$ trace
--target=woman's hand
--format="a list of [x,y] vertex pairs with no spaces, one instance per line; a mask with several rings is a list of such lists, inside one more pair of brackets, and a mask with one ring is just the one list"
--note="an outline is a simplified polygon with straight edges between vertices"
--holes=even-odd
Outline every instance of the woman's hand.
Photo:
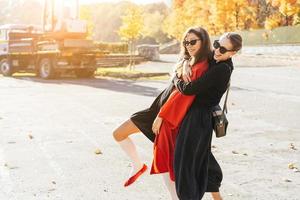
[[182,77],[183,81],[187,83],[187,82],[191,82],[191,78],[192,72],[191,68],[189,64],[189,61],[187,60],[183,62],[182,75]]
[[161,117],[157,116],[154,121],[152,126],[152,130],[157,136],[159,134],[160,128],[163,121],[163,119]]

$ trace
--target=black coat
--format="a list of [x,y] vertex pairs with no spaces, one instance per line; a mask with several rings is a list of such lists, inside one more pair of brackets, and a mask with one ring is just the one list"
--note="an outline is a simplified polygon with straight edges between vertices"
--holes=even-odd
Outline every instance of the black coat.
[[222,96],[225,93],[233,68],[231,59],[224,62],[216,63],[213,59],[210,63],[208,71],[202,76],[196,80],[189,83],[186,83],[176,77],[173,80],[175,86],[182,94],[189,95],[196,95],[194,102],[185,116],[179,130],[175,146],[174,161],[174,167],[176,187],[177,194],[180,200],[197,200],[201,199],[206,191],[218,191],[222,178],[222,172],[220,167],[211,152],[211,142],[213,129],[212,122],[212,107],[218,104]]

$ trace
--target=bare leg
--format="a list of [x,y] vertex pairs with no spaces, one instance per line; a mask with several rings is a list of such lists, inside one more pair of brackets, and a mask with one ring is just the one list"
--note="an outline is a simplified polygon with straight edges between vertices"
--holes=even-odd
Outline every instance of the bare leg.
[[133,122],[130,119],[121,124],[118,128],[114,130],[113,135],[114,139],[118,142],[119,142],[127,138],[129,135],[140,132],[140,131]]
[[178,200],[178,199],[175,186],[175,182],[170,179],[169,173],[163,173],[162,175],[166,186],[170,194],[172,200]]
[[130,119],[129,119],[119,126],[113,133],[114,139],[118,142],[122,149],[127,155],[131,159],[133,167],[129,176],[130,177],[138,171],[143,167],[143,163],[142,163],[138,154],[136,150],[136,148],[134,144],[130,138],[128,136],[132,134],[140,132],[140,131]]
[[211,194],[213,198],[213,200],[223,200],[219,192],[212,192]]

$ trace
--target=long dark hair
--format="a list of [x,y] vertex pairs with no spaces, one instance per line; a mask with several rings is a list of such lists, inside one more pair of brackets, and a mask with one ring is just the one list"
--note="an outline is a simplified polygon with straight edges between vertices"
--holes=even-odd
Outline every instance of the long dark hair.
[[207,32],[204,28],[200,27],[190,27],[184,34],[181,43],[181,59],[189,60],[191,57],[188,52],[186,47],[184,44],[184,42],[187,36],[187,34],[192,33],[194,33],[201,41],[201,47],[199,51],[197,53],[195,57],[194,63],[196,63],[203,60],[208,59],[210,58],[212,54],[211,43],[210,38]]

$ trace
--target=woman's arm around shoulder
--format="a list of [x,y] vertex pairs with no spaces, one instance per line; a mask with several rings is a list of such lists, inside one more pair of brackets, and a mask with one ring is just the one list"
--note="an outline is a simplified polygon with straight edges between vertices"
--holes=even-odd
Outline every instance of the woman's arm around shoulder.
[[210,89],[219,85],[227,84],[229,80],[231,74],[231,70],[229,65],[225,63],[221,62],[223,63],[215,64],[214,66],[210,66],[210,69],[203,75],[199,78],[191,82],[187,83],[186,83],[180,79],[176,76],[173,78],[173,82],[176,87],[182,94],[187,95],[195,95],[200,94],[206,92]]

